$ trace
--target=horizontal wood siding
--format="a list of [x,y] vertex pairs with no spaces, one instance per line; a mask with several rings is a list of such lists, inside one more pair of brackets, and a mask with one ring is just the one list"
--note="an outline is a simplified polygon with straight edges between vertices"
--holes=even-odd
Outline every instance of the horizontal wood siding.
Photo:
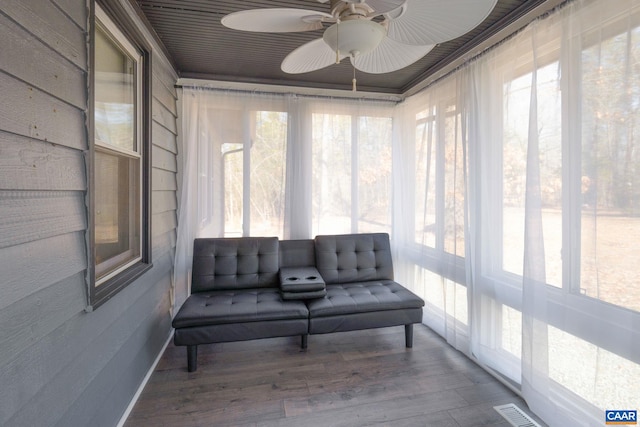
[[[85,0],[69,0],[60,5],[49,1],[35,0],[2,0],[2,12],[35,37],[48,45],[55,53],[73,63],[82,70],[87,70],[87,51],[85,42],[87,7]],[[69,15],[74,15],[79,22],[69,19]],[[66,10],[73,11],[69,14]],[[66,7],[64,10],[59,7]]]
[[[89,0],[1,0],[0,28],[0,206],[0,331],[0,425],[78,425],[113,426],[118,422],[171,332],[172,279],[176,237],[177,116],[175,83],[177,75],[143,25],[137,22],[152,49],[152,165],[151,224],[153,268],[95,311],[87,313],[87,260],[86,235],[89,222],[86,205],[87,177],[85,158],[89,145],[85,121],[87,110],[87,49],[86,40]],[[108,0],[128,10],[127,17],[139,16],[127,0]]]
[[3,42],[3,47],[0,51],[0,63],[5,64],[5,71],[26,81],[38,88],[46,90],[52,95],[79,108],[84,108],[86,101],[86,95],[85,72],[75,64],[60,56],[50,54],[51,48],[5,16],[0,15],[0,38]]
[[[138,351],[144,342],[129,342],[129,338],[135,335],[142,327],[145,331],[144,321],[153,313],[159,302],[168,297],[168,288],[157,284],[162,284],[161,275],[149,275],[147,279],[128,287],[116,297],[129,294],[132,299],[118,302],[125,308],[113,312],[119,312],[119,316],[105,316],[105,326],[97,326],[95,331],[80,331],[80,337],[68,337],[72,346],[81,349],[81,352],[73,352],[60,348],[60,342],[53,343],[51,350],[54,355],[66,355],[66,359],[60,358],[59,363],[51,363],[50,369],[57,375],[47,374],[47,382],[35,393],[26,407],[9,420],[8,425],[42,425],[43,408],[47,408],[46,413],[47,417],[57,420],[55,424],[73,426],[89,425],[79,421],[67,420],[63,422],[59,421],[84,393],[94,389],[91,400],[83,403],[92,405],[84,410],[93,414],[103,405],[100,395],[107,395],[110,389],[109,385],[114,379],[119,380],[131,375],[145,375],[150,366],[142,372],[133,372],[125,373],[125,364],[116,363],[117,367],[111,365],[112,360],[121,350],[130,356]],[[73,323],[87,323],[93,312],[74,319]],[[163,321],[162,317],[169,317],[168,306],[166,311],[153,319],[156,326]],[[144,288],[146,292],[142,294],[130,292],[132,287]],[[118,419],[117,414],[112,414],[111,420],[105,420],[100,424],[109,425],[104,421],[109,421],[113,425]],[[168,334],[159,334],[157,330],[150,332],[166,338]],[[28,367],[20,363],[21,370]],[[57,405],[51,405],[51,401],[57,401]],[[132,396],[135,389],[128,391]],[[121,413],[125,411],[126,407],[121,408]],[[60,390],[66,390],[61,396]],[[153,350],[158,354],[159,348]],[[151,281],[152,277],[159,281]],[[99,313],[99,309],[93,313]]]
[[0,89],[2,90],[3,98],[0,104],[0,129],[5,131],[39,140],[82,150],[87,148],[84,114],[82,110],[72,106],[27,82],[23,82],[16,77],[2,73],[0,73]]
[[177,147],[176,136],[172,132],[168,130],[161,124],[154,120],[152,124],[152,129],[153,141],[154,145],[172,153],[177,154]]
[[3,208],[4,217],[0,225],[0,248],[7,247],[79,231],[83,231],[87,228],[86,211],[83,194],[79,192],[65,191],[8,191],[0,190],[0,197],[3,201]]
[[31,295],[40,290],[86,269],[87,263],[84,232],[75,232],[0,249],[0,271],[2,271],[2,295],[0,307],[5,307]]
[[84,156],[82,151],[48,143],[13,134],[0,130],[0,189],[7,190],[67,190],[82,192],[86,189],[86,178]]

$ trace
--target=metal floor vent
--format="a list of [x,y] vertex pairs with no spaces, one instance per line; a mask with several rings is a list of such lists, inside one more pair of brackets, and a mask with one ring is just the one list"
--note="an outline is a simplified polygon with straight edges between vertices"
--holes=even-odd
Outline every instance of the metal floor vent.
[[511,403],[506,405],[494,406],[494,409],[506,419],[512,426],[517,427],[542,427],[529,417],[524,411],[514,404]]

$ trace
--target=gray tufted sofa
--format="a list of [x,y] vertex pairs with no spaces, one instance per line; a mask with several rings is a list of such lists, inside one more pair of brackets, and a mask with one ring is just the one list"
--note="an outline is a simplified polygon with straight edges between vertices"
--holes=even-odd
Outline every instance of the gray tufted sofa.
[[[279,240],[275,237],[222,238],[203,238],[194,240],[194,251],[191,294],[173,319],[175,345],[187,347],[188,372],[197,370],[197,345],[283,336],[301,336],[301,347],[307,348],[307,335],[404,325],[406,347],[412,347],[413,325],[422,321],[423,300],[393,280],[393,269],[388,235],[384,233],[327,235],[307,240]],[[280,287],[280,269],[316,268],[326,286],[326,297],[311,299],[284,299]]]

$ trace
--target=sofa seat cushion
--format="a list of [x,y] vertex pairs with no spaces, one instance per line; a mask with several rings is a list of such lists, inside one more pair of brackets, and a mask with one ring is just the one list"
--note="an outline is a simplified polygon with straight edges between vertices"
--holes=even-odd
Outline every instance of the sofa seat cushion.
[[181,328],[199,326],[278,320],[297,319],[308,319],[308,309],[302,301],[286,301],[282,299],[278,288],[266,288],[262,289],[249,289],[234,291],[215,291],[194,293],[187,299],[172,322],[174,328]]
[[311,318],[390,310],[421,308],[425,305],[423,300],[396,282],[388,280],[373,281],[327,285],[327,294],[325,298],[307,301]]

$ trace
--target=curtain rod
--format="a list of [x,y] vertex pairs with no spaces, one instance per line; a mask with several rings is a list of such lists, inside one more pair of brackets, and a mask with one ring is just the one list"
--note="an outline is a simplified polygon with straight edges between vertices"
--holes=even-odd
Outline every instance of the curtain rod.
[[173,88],[180,89],[197,89],[220,92],[229,92],[241,94],[277,95],[281,96],[288,95],[295,97],[306,98],[331,99],[350,101],[360,101],[375,102],[393,104],[397,104],[401,102],[402,98],[398,96],[389,99],[385,99],[372,97],[354,97],[334,95],[316,95],[282,91],[283,92],[262,90],[251,90],[232,88],[211,87],[188,84],[175,84]]

